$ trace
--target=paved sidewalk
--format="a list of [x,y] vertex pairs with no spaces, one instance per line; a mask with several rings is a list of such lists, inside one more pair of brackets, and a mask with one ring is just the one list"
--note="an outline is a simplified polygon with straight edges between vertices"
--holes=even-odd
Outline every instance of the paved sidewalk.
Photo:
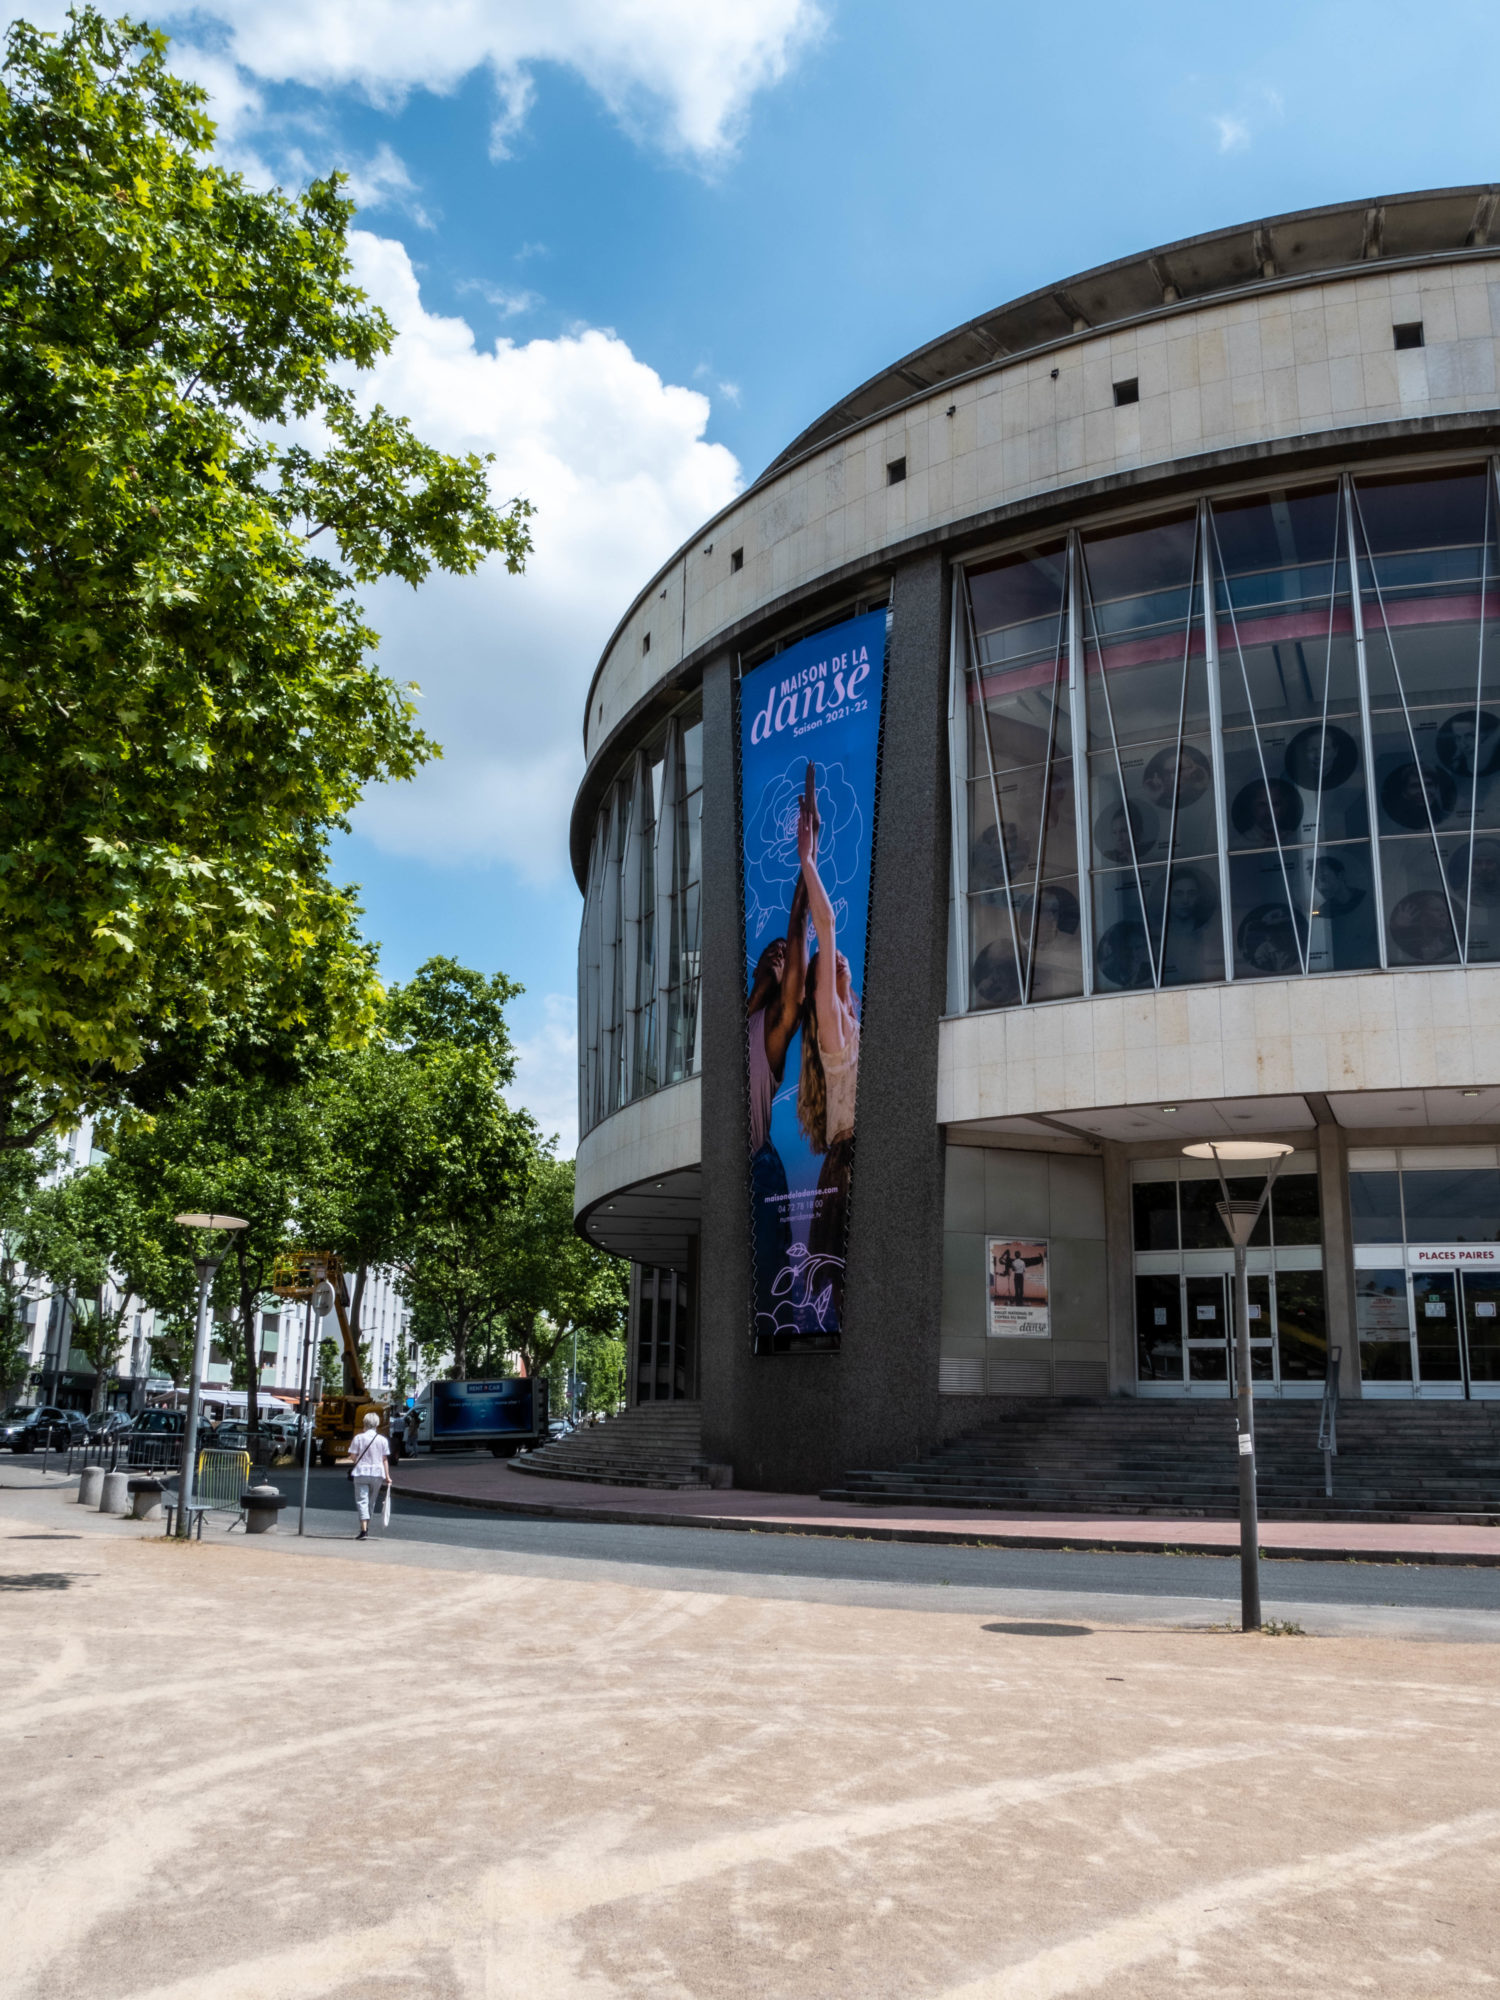
[[[814,1496],[744,1491],[666,1491],[557,1480],[518,1472],[506,1461],[455,1466],[422,1456],[396,1469],[403,1490],[415,1496],[511,1514],[750,1532],[824,1535],[967,1545],[1221,1554],[1239,1547],[1238,1523],[1230,1520],[1171,1520],[1089,1515],[1055,1516],[935,1507],[868,1507],[823,1501]],[[1434,1523],[1263,1522],[1260,1547],[1266,1556],[1464,1564],[1500,1567],[1500,1528]]]
[[1398,2000],[1490,1990],[1500,1950],[1495,1884],[1500,1858],[1500,1648],[1150,1630],[974,1611],[890,1609],[497,1573],[486,1565],[375,1567],[346,1540],[321,1561],[234,1537],[177,1545],[38,1493],[8,1495],[0,1522],[0,1743],[8,1784],[0,1830],[1,1992],[7,2000],[331,2000],[378,1990],[402,2000],[1042,2000],[1283,1999],[1289,1991]]

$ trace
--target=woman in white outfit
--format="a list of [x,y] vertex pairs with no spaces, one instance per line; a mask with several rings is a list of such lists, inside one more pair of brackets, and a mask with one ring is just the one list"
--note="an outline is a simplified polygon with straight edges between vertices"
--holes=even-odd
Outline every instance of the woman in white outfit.
[[389,1467],[389,1441],[379,1428],[380,1419],[376,1411],[368,1411],[365,1416],[363,1434],[354,1441],[351,1453],[351,1477],[359,1523],[358,1539],[368,1538],[370,1515],[377,1495],[385,1486],[393,1484]]

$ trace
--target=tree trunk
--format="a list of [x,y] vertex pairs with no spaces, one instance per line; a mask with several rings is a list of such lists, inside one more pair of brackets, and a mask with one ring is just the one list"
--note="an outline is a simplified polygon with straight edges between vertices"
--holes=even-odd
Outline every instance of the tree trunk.
[[97,1413],[103,1405],[105,1360],[105,1340],[104,1283],[102,1279],[96,1287],[94,1302],[95,1312],[95,1367],[90,1409],[91,1414]]
[[258,1289],[252,1289],[245,1254],[236,1246],[236,1259],[239,1282],[241,1325],[247,1369],[247,1424],[252,1430],[258,1427],[259,1419],[258,1382],[259,1368],[259,1334],[257,1306],[259,1294]]

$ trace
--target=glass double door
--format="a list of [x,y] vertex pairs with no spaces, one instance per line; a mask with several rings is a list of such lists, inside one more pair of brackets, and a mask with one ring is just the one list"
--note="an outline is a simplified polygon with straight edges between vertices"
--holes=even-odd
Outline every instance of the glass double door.
[[1413,1272],[1411,1281],[1417,1380],[1424,1392],[1474,1397],[1500,1397],[1500,1275],[1493,1268]]
[[[1137,1277],[1137,1325],[1140,1381],[1164,1391],[1227,1396],[1237,1390],[1232,1274],[1180,1275],[1176,1273]],[[1299,1378],[1305,1373],[1294,1355],[1292,1365],[1284,1370],[1279,1349],[1271,1275],[1249,1274],[1251,1380],[1269,1390],[1279,1389],[1284,1373]],[[1295,1290],[1321,1274],[1299,1274],[1289,1282]],[[1322,1331],[1319,1314],[1313,1329],[1314,1337]],[[1321,1380],[1322,1366],[1319,1353],[1316,1376]],[[1295,1318],[1295,1301],[1287,1302]],[[1286,1334],[1294,1331],[1289,1317]]]
[[[1186,1376],[1190,1387],[1208,1389],[1221,1384],[1227,1393],[1237,1388],[1237,1359],[1234,1323],[1234,1281],[1232,1275],[1184,1277]],[[1251,1381],[1272,1384],[1277,1378],[1275,1344],[1272,1335],[1270,1280],[1267,1274],[1253,1274],[1248,1277]]]

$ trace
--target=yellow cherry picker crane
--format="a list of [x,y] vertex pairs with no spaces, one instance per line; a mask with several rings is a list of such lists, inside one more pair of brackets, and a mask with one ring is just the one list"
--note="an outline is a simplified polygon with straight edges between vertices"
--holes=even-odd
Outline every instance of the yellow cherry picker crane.
[[271,1289],[283,1298],[305,1303],[311,1321],[310,1303],[324,1282],[329,1286],[342,1340],[344,1385],[342,1392],[334,1393],[325,1388],[318,1401],[313,1441],[320,1460],[325,1463],[347,1456],[369,1410],[378,1413],[381,1431],[389,1433],[389,1405],[370,1395],[348,1314],[348,1290],[338,1254],[294,1246],[280,1255],[274,1267]]

